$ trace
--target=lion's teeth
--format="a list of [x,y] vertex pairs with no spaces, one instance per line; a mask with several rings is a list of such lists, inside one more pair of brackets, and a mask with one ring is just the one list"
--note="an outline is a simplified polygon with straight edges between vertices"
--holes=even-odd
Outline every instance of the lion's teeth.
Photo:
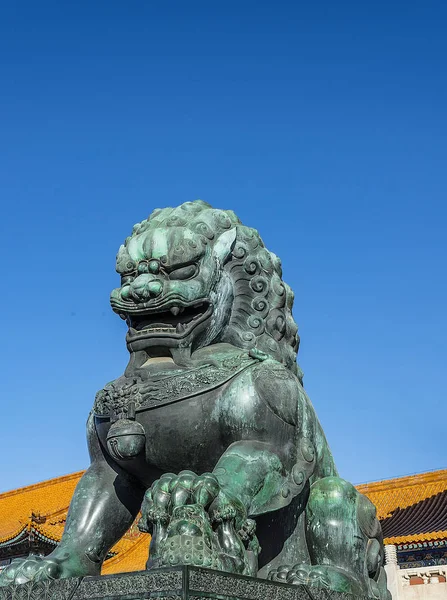
[[177,334],[183,333],[186,327],[184,324],[179,322],[176,327],[176,333],[179,333]]
[[174,306],[170,308],[171,313],[175,316],[177,316],[180,312],[180,308],[178,306]]

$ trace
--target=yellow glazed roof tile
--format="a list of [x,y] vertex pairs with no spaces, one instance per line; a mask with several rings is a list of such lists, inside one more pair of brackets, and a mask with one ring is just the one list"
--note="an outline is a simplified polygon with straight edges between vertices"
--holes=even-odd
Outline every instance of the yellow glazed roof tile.
[[16,533],[29,524],[33,515],[37,517],[39,521],[61,511],[66,513],[75,488],[83,472],[78,472],[0,494],[0,542],[11,538]]
[[150,537],[148,534],[140,534],[137,538],[132,541],[128,540],[126,545],[122,539],[112,550],[118,551],[117,555],[104,562],[102,569],[102,574],[110,574],[122,572],[127,572],[144,570],[148,556]]
[[384,538],[384,543],[397,545],[413,543],[421,542],[434,541],[443,539],[447,539],[447,529],[442,531],[438,531],[426,533],[409,535],[404,536],[397,536],[386,538]]
[[385,544],[404,544],[414,542],[430,541],[447,538],[447,469],[360,485],[356,488],[371,499],[377,508],[377,514],[382,523]]
[[378,518],[381,520],[390,516],[392,512],[398,508],[405,508],[410,506],[437,494],[447,490],[447,469],[386,480],[371,483],[361,484],[356,486],[359,491],[369,497],[372,502],[376,505]]

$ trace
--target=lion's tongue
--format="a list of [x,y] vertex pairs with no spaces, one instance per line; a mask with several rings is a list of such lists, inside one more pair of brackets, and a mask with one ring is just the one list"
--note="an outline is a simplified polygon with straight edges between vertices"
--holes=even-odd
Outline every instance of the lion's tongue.
[[179,333],[183,332],[188,324],[192,321],[202,316],[204,313],[186,313],[175,316],[170,312],[166,312],[155,315],[151,318],[144,319],[135,324],[135,329],[139,330],[148,329],[173,328]]

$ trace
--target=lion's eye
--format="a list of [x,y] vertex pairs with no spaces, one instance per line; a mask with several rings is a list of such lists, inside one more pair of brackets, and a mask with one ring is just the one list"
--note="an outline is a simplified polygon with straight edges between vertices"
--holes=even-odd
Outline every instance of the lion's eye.
[[186,265],[188,266],[181,267],[170,272],[169,277],[172,280],[186,280],[192,278],[196,274],[197,270],[197,265]]

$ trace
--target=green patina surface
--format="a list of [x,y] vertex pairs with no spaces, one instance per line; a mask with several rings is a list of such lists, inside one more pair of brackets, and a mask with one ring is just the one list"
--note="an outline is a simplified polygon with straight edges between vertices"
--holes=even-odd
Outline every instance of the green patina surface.
[[191,565],[287,583],[300,584],[384,600],[389,598],[384,571],[381,533],[374,506],[350,484],[339,477],[325,437],[303,385],[302,374],[296,362],[299,340],[292,312],[293,292],[283,280],[280,259],[265,248],[257,231],[243,225],[232,211],[218,210],[199,200],[174,208],[158,209],[135,227],[118,252],[117,267],[122,283],[111,293],[111,308],[127,322],[126,342],[130,357],[125,373],[98,392],[88,424],[88,441],[92,463],[75,491],[61,544],[48,558],[33,557],[12,563],[1,575],[0,585],[97,574],[109,548],[123,535],[142,506],[141,530],[153,533],[147,568]]

